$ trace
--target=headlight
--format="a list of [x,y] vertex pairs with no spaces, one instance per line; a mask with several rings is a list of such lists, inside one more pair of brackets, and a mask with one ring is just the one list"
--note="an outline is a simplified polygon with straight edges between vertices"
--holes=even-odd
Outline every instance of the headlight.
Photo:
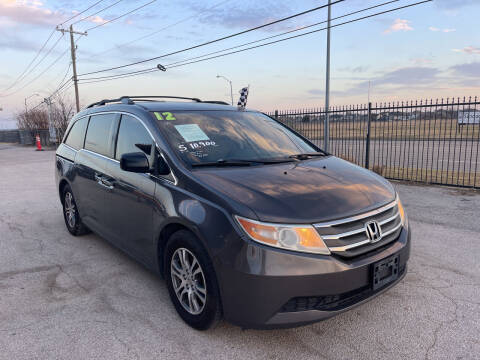
[[406,214],[402,204],[398,195],[397,193],[397,203],[398,209],[401,219],[402,225],[406,225]]
[[267,245],[285,249],[303,252],[329,255],[330,251],[314,227],[310,225],[298,225],[276,224],[259,222],[238,216],[234,216],[241,227],[249,236],[254,241]]

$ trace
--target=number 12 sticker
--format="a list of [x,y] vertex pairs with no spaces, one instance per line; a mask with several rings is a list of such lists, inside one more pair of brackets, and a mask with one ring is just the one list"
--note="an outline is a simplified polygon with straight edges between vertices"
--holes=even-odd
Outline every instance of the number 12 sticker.
[[163,120],[177,120],[171,112],[165,112],[161,113],[157,112],[154,112],[154,114],[158,120],[162,121]]

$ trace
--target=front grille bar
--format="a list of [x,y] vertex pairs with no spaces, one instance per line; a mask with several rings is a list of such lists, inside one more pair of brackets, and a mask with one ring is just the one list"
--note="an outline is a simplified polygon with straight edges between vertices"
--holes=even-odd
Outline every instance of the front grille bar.
[[[325,231],[329,228],[333,229],[334,226],[356,222],[373,217],[384,214],[389,210],[396,207],[398,204],[398,196],[394,201],[377,209],[351,217],[332,221],[314,224],[314,227],[321,228]],[[363,233],[366,234],[366,223],[352,230],[337,234],[323,234],[321,235],[324,240],[341,240],[348,237]],[[343,245],[345,246],[334,246],[328,248],[332,252],[343,252],[372,243],[369,239],[365,238],[354,243]],[[399,220],[400,214],[397,210],[394,215],[382,220],[377,221],[381,228],[386,225]],[[402,225],[401,218],[397,225],[392,228],[382,232],[382,239],[396,232]]]
[[[333,235],[322,235],[323,240],[329,240],[333,239],[335,240],[346,237],[350,236],[363,232],[367,231],[366,230],[365,226],[361,228],[339,234]],[[384,225],[394,220],[398,217],[399,213],[398,212],[393,216],[380,222],[379,221],[379,225]]]
[[313,225],[314,227],[319,228],[330,227],[342,224],[356,221],[379,214],[388,210],[396,206],[398,202],[398,199],[395,199],[393,202],[375,210],[369,211],[369,212],[343,219],[335,220],[327,222],[317,223]]
[[[343,252],[353,248],[354,248],[371,243],[370,242],[370,240],[366,239],[359,242],[352,244],[339,247],[329,247],[329,250],[333,252]],[[402,225],[401,221],[400,223],[393,228],[383,233],[382,236],[383,237],[387,236],[393,233],[399,229]]]

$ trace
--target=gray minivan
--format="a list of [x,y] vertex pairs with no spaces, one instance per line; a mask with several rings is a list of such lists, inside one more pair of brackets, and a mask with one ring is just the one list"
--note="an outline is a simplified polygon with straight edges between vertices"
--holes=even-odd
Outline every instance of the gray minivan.
[[392,185],[381,176],[324,152],[314,144],[276,120],[256,111],[238,109],[220,102],[208,102],[193,98],[177,98],[159,102],[158,97],[124,97],[92,104],[73,118],[56,153],[56,179],[67,229],[73,236],[93,231],[165,278],[172,302],[181,318],[195,329],[208,329],[222,318],[245,328],[268,328],[303,325],[330,317],[367,301],[398,283],[405,275],[410,249],[410,232],[407,218],[401,202]]

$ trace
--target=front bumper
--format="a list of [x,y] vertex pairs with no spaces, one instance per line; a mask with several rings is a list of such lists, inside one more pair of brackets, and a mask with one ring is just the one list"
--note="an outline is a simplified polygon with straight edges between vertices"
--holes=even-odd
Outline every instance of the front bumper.
[[[227,321],[246,328],[270,328],[299,326],[325,319],[346,311],[367,301],[387,290],[400,281],[406,275],[406,267],[410,252],[410,243],[411,231],[407,224],[396,240],[380,249],[352,259],[347,259],[334,256],[299,254],[250,243],[244,243],[232,261],[217,263],[216,267],[221,289],[224,316]],[[397,254],[399,255],[399,279],[373,292],[371,281],[373,263]]]

